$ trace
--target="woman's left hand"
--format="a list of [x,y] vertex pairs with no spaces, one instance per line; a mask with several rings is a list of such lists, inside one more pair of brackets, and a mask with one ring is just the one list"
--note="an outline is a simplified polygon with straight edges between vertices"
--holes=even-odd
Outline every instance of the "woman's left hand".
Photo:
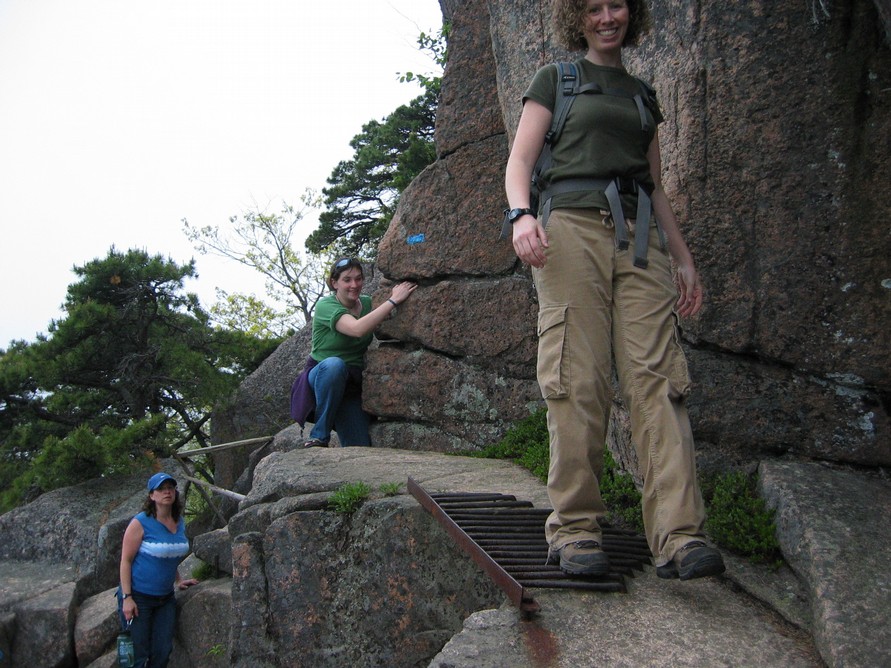
[[177,585],[180,590],[184,590],[199,583],[198,579],[191,578],[189,579],[185,579],[178,582]]
[[407,282],[402,282],[393,287],[390,298],[398,304],[402,303],[410,297],[413,291],[417,288],[417,284],[405,281]]
[[702,305],[703,299],[703,290],[699,276],[694,266],[690,265],[679,266],[676,274],[679,293],[679,298],[676,305],[677,314],[683,317],[690,317],[696,315],[699,311]]

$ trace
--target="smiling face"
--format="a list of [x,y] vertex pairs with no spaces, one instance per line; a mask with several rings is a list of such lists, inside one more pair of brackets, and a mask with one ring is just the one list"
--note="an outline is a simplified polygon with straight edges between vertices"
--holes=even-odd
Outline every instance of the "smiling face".
[[348,306],[354,304],[359,298],[364,282],[364,275],[361,269],[354,267],[350,267],[331,280],[331,287],[335,291],[337,299],[343,304]]
[[582,29],[589,48],[589,55],[596,55],[598,60],[610,60],[619,55],[628,29],[630,18],[630,12],[626,0],[588,0],[586,12],[583,19]]

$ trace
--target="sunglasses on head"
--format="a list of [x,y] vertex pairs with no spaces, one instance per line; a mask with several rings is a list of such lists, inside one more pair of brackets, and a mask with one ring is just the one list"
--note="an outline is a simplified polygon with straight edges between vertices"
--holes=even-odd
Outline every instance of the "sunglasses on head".
[[351,265],[359,266],[359,260],[349,257],[338,260],[333,267],[334,271],[343,269]]

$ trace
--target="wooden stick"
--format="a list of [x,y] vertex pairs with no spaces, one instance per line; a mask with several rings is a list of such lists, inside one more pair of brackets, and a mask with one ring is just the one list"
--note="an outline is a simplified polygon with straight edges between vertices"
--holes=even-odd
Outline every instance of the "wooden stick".
[[202,480],[188,476],[182,476],[187,480],[212,490],[213,491],[224,496],[231,498],[237,501],[243,500],[247,496],[222,488],[218,487]]
[[275,437],[271,436],[265,436],[210,446],[202,448],[176,451],[178,455],[189,456],[201,455],[212,452],[229,449],[237,447],[271,441]]

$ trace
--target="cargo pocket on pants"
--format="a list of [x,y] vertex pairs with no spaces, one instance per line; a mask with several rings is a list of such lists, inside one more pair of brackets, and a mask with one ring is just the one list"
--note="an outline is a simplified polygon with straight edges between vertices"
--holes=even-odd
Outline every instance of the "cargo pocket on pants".
[[691,392],[692,386],[685,354],[681,342],[679,319],[676,313],[672,312],[672,346],[668,353],[671,357],[670,373],[669,380],[673,393],[672,400],[684,400]]
[[538,350],[537,373],[542,396],[546,399],[563,398],[568,396],[570,387],[570,358],[566,336],[566,315],[568,306],[563,304],[544,307],[539,310],[538,325],[539,346]]

